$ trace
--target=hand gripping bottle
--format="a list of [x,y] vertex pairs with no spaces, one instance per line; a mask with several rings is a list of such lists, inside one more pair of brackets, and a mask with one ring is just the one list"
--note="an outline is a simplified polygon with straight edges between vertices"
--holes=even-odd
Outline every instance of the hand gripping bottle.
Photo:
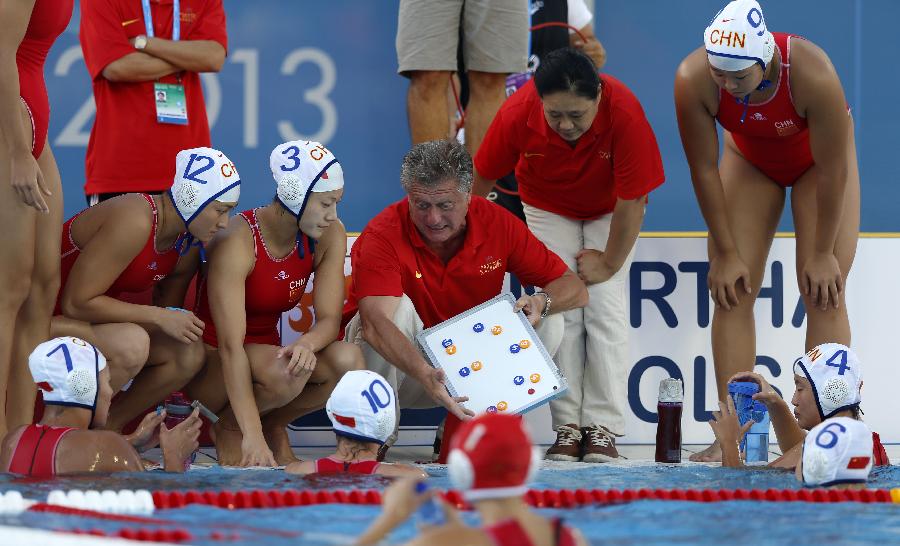
[[766,406],[762,402],[753,400],[752,396],[759,391],[759,385],[754,382],[733,382],[728,385],[729,395],[733,398],[740,425],[743,426],[748,420],[753,419],[754,423],[740,443],[740,451],[745,454],[745,462],[768,462],[769,427],[770,421]]
[[660,381],[657,411],[658,419],[655,460],[659,462],[672,463],[681,463],[681,420],[683,404],[683,389],[681,379],[667,378]]
[[[164,421],[166,428],[170,430],[185,420],[190,416],[194,409],[189,400],[180,392],[173,392],[165,401],[164,406],[166,413],[166,417]],[[185,459],[184,464],[185,471],[189,469],[191,464],[196,459],[196,450],[190,456]]]

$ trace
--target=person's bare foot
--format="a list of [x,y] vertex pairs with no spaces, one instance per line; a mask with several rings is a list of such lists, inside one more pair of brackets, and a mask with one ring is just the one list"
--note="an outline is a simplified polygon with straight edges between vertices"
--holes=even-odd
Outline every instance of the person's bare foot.
[[280,426],[273,427],[268,427],[264,429],[264,436],[269,447],[272,451],[276,461],[279,466],[286,466],[292,463],[301,461],[293,453],[286,427]]
[[695,462],[721,462],[722,456],[721,448],[718,441],[714,441],[709,447],[699,452],[692,454],[689,458],[690,461]]
[[224,420],[220,420],[211,427],[211,435],[214,441],[217,453],[218,463],[221,466],[240,466],[242,457],[242,451],[241,446],[243,437],[239,427],[235,424],[228,426],[224,425]]

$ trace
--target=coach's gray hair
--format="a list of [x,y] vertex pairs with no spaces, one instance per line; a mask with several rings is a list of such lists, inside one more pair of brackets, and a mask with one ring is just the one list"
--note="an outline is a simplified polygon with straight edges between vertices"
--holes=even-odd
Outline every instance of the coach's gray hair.
[[429,187],[435,186],[449,180],[455,180],[459,183],[457,189],[463,193],[471,192],[473,180],[473,167],[471,158],[464,146],[455,140],[433,140],[414,145],[404,157],[400,177],[403,188],[409,192],[413,183]]

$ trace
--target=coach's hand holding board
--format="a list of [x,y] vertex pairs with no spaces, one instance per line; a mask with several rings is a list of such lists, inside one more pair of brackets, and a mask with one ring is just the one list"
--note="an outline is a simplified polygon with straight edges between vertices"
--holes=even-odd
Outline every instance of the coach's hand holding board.
[[540,320],[551,304],[551,298],[539,292],[532,296],[525,295],[517,300],[507,293],[487,301],[418,334],[417,341],[433,366],[445,374],[447,387],[451,396],[468,400],[467,407],[478,413],[524,413],[560,396],[568,387],[566,380],[562,375],[532,325]]

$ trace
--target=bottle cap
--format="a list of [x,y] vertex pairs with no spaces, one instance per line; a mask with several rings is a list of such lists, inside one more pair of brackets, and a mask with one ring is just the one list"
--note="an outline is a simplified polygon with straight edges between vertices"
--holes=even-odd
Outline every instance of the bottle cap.
[[658,401],[668,403],[679,403],[683,401],[683,388],[681,379],[671,378],[665,378],[660,382],[659,389],[659,394]]

